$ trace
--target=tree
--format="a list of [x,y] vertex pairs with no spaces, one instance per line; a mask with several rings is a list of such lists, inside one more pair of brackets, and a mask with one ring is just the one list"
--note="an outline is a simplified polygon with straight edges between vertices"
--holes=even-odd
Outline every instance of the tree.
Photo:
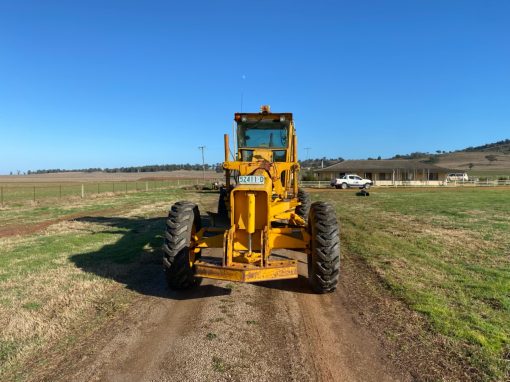
[[473,163],[469,163],[468,165],[469,169],[471,169],[475,166],[474,165]]
[[378,155],[377,160],[381,160],[381,156],[379,156]]
[[488,155],[486,155],[485,157],[491,164],[493,161],[497,161],[497,156],[492,154]]

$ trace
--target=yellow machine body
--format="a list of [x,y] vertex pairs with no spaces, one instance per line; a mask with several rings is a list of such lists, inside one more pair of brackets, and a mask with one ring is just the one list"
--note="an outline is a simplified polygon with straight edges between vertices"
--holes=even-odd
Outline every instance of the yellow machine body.
[[193,262],[195,275],[201,277],[242,282],[250,282],[294,278],[298,277],[296,260],[271,257],[274,249],[290,249],[309,253],[310,238],[305,221],[294,211],[300,203],[297,199],[299,166],[297,159],[297,139],[291,113],[271,113],[268,107],[262,107],[260,113],[235,113],[235,120],[237,124],[237,151],[232,159],[228,136],[225,134],[225,161],[223,165],[226,178],[226,192],[224,200],[227,212],[227,227],[205,227],[196,232],[191,242],[192,250],[198,255],[204,248],[223,248],[223,255],[221,261],[203,260],[199,255]]

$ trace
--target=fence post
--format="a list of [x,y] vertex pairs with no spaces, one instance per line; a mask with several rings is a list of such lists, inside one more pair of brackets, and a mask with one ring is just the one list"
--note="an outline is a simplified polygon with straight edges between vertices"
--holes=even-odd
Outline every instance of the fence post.
[[97,186],[97,194],[101,193],[100,192],[100,183],[98,183]]
[[81,184],[81,197],[83,200],[84,196],[84,184]]
[[146,181],[145,184],[145,191],[148,191],[148,181]]
[[59,188],[59,199],[63,198],[62,197],[62,186],[60,183]]
[[36,188],[34,185],[33,190],[33,200],[35,203],[36,197]]

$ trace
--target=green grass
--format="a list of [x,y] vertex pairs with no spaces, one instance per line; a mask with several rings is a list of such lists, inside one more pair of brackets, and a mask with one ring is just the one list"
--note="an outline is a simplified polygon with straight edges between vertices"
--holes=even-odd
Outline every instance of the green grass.
[[468,170],[466,171],[469,177],[472,178],[482,178],[497,179],[501,177],[501,178],[508,179],[510,176],[510,168],[509,170],[501,169],[490,170],[486,169],[488,170]]
[[165,201],[169,196],[173,198],[180,198],[189,193],[180,189],[166,189],[164,190],[154,190],[145,192],[111,195],[105,195],[98,198],[90,199],[82,199],[71,201],[67,200],[56,203],[51,198],[42,200],[36,205],[8,205],[2,210],[0,210],[0,228],[16,224],[26,224],[42,222],[47,220],[56,219],[67,216],[67,215],[100,212],[106,210],[127,210],[135,208],[140,205],[155,203]]
[[75,214],[75,220],[67,220],[30,234],[0,238],[0,368],[0,380],[7,380],[30,371],[23,365],[46,348],[54,349],[74,342],[69,339],[76,337],[72,330],[99,325],[140,292],[145,293],[146,278],[155,272],[160,272],[161,247],[165,216],[170,205],[181,199],[200,201],[203,197],[216,199],[217,195],[198,194],[180,190],[156,190],[148,192],[131,193],[121,196],[106,196],[94,199],[70,201],[60,204],[37,206],[8,207],[0,211],[0,229],[15,226],[23,227],[34,223],[53,222],[57,219]]
[[465,356],[489,379],[502,379],[508,371],[508,356],[510,345],[510,191],[503,189],[417,189],[403,190],[373,189],[369,198],[356,197],[355,193],[334,191],[314,195],[315,199],[329,200],[335,205],[342,228],[342,238],[344,247],[350,254],[362,257],[384,280],[396,296],[406,301],[411,308],[427,317],[434,329],[470,349]]
[[225,372],[227,368],[225,362],[222,358],[214,356],[213,355],[212,362],[212,366],[214,371],[222,373]]

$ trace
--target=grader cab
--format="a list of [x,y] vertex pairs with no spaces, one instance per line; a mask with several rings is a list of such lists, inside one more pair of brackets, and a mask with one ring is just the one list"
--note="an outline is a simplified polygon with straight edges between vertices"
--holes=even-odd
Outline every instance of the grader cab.
[[[263,106],[260,113],[236,113],[234,118],[237,125],[237,152],[231,153],[228,135],[224,136],[225,150],[225,187],[221,190],[217,213],[210,216],[214,224],[203,226],[197,204],[189,202],[178,202],[171,207],[166,224],[163,262],[169,287],[173,289],[185,289],[198,284],[202,278],[207,278],[240,282],[252,282],[298,278],[297,261],[291,257],[285,257],[277,252],[282,249],[305,252],[308,260],[308,276],[312,289],[320,294],[335,290],[339,278],[340,256],[339,232],[334,209],[329,204],[322,202],[311,203],[306,191],[298,189],[299,172],[300,168],[297,157],[297,138],[291,113],[271,113],[268,106]],[[201,256],[206,248],[222,248],[222,256]]]

